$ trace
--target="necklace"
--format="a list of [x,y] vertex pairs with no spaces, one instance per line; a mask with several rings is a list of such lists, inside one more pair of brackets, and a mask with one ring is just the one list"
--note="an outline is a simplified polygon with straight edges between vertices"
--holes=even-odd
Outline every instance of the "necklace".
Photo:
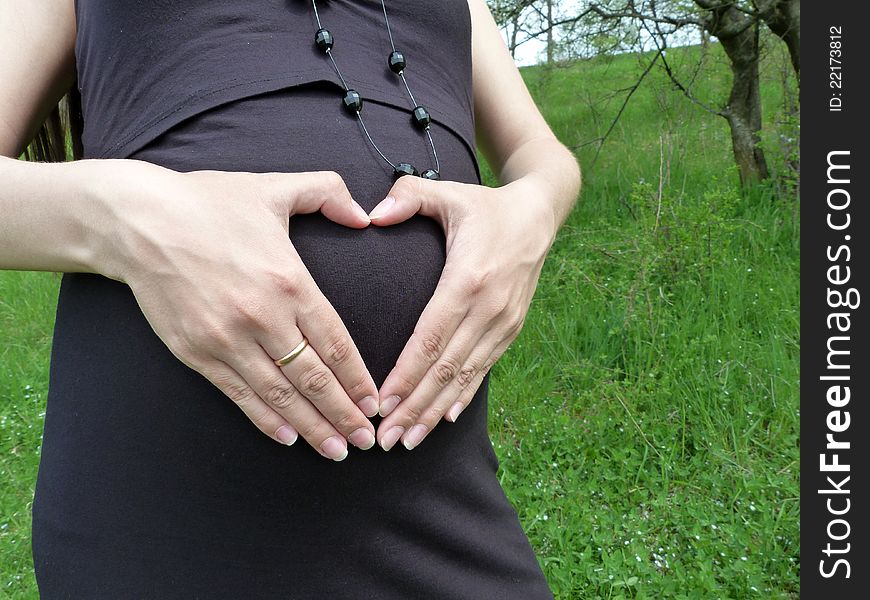
[[425,107],[417,103],[405,77],[406,59],[404,54],[396,48],[388,18],[384,0],[380,1],[392,50],[387,59],[389,69],[400,78],[414,107],[412,114],[412,124],[426,133],[434,160],[436,169],[427,169],[421,173],[410,163],[393,163],[377,146],[369,133],[361,114],[363,100],[360,94],[348,85],[332,54],[334,39],[330,31],[322,25],[315,0],[311,1],[318,28],[315,34],[315,44],[328,58],[342,83],[344,95],[342,101],[345,108],[357,118],[367,139],[382,159],[392,167],[396,178],[406,175],[420,176],[427,179],[436,180],[440,179],[440,165],[431,132],[431,116]]

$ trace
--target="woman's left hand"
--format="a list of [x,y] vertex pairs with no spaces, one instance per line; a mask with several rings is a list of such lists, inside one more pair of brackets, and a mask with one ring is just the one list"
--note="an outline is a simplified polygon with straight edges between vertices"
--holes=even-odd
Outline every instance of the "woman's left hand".
[[401,438],[407,450],[417,446],[443,417],[452,423],[470,402],[487,372],[521,331],[547,253],[555,237],[557,222],[547,183],[530,175],[498,188],[447,181],[435,181],[405,175],[396,181],[387,197],[369,214],[373,225],[387,226],[402,222],[419,212],[440,222],[446,234],[447,260],[437,287],[395,365],[379,390],[380,414],[385,417],[376,432],[379,444],[387,451]]

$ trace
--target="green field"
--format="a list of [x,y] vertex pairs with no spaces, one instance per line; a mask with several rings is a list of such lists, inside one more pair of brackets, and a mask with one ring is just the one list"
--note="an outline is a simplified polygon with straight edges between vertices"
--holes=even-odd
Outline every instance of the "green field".
[[[552,68],[524,68],[525,80],[561,141],[576,148],[585,171],[581,201],[561,232],[546,265],[524,331],[495,368],[491,390],[491,434],[501,463],[500,478],[530,537],[557,598],[797,598],[799,569],[799,202],[767,184],[742,194],[737,187],[726,123],[685,99],[655,71],[638,90],[596,158],[596,145],[585,143],[606,132],[624,97],[608,91],[629,87],[644,66],[643,58],[624,56]],[[0,598],[36,598],[29,541],[30,507],[39,456],[58,275],[52,273],[0,273]],[[765,138],[775,170],[782,97],[781,58],[772,53],[764,65]],[[713,103],[727,95],[728,72],[713,46],[706,74],[695,83],[700,97]],[[672,53],[687,62],[700,51],[695,48]]]

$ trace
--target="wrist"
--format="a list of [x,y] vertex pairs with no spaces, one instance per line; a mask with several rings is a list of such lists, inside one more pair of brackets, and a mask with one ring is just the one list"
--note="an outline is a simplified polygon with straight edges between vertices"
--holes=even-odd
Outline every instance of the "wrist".
[[579,164],[572,152],[554,137],[546,137],[531,139],[515,150],[504,164],[500,173],[501,180],[509,182],[508,187],[516,184],[525,196],[527,202],[534,201],[543,205],[552,213],[554,227],[553,234],[561,227],[577,200],[581,185],[581,176]]
[[536,229],[552,243],[561,224],[561,220],[557,210],[558,204],[555,191],[552,185],[540,172],[530,172],[503,187],[511,190],[512,196],[525,213],[524,221],[527,225]]
[[88,209],[82,213],[87,216],[82,222],[87,243],[83,251],[89,271],[126,283],[130,277],[135,261],[127,241],[129,237],[129,221],[136,208],[128,203],[135,190],[126,187],[141,178],[134,169],[158,167],[145,162],[119,159],[95,159],[79,161],[81,168],[77,171],[78,187]]

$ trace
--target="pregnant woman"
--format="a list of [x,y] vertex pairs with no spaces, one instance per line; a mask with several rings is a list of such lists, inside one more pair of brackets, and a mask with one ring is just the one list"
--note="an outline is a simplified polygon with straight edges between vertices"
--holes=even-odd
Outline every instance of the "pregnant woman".
[[[487,433],[487,372],[519,332],[549,246],[580,190],[579,171],[572,154],[556,140],[529,95],[483,0],[187,0],[6,0],[0,9],[0,268],[63,272],[54,334],[43,446],[33,506],[33,557],[41,598],[536,599],[552,597],[528,540],[496,477],[498,463]],[[51,163],[63,154],[39,128],[68,92],[76,161]],[[501,186],[482,187],[475,147],[480,146]],[[15,160],[30,145],[39,162]]]

